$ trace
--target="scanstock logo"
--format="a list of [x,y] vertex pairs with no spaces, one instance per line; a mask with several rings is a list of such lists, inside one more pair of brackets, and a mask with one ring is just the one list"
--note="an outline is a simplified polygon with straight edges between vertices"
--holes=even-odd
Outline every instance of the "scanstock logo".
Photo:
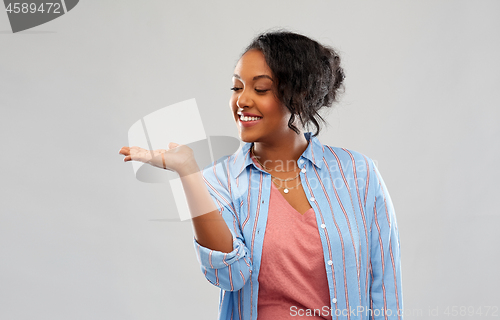
[[13,33],[32,28],[58,18],[74,8],[78,4],[79,0],[62,0],[49,2],[37,0],[19,1],[4,0],[6,10],[11,26]]

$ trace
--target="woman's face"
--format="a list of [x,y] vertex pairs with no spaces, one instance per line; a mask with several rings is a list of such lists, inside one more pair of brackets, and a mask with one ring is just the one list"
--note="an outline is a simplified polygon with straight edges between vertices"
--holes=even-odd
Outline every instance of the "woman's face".
[[272,142],[284,137],[284,135],[289,134],[291,130],[288,126],[288,120],[290,117],[290,111],[279,101],[275,95],[275,87],[271,70],[267,64],[261,51],[257,50],[250,50],[241,57],[236,66],[233,77],[233,93],[230,99],[230,106],[232,110],[234,118],[238,127],[240,139],[245,142]]

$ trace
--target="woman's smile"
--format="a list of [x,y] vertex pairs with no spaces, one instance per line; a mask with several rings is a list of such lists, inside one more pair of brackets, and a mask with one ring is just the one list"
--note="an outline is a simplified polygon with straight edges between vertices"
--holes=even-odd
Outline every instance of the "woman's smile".
[[238,113],[239,121],[239,125],[241,126],[248,127],[253,126],[260,122],[260,121],[263,117],[254,114],[243,112],[242,113]]

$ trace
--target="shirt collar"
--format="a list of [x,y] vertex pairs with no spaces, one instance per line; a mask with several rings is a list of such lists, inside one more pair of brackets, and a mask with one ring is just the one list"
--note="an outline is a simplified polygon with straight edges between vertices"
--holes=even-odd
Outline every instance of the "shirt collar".
[[[313,136],[311,132],[305,132],[304,135],[309,142],[308,146],[301,156],[301,158],[308,160],[316,166],[316,167],[321,168],[323,167],[323,163],[324,147],[318,139],[318,138]],[[254,143],[245,143],[232,157],[227,160],[233,162],[230,167],[232,175],[236,178],[244,171],[247,166],[254,164],[250,156],[250,150],[253,144]]]

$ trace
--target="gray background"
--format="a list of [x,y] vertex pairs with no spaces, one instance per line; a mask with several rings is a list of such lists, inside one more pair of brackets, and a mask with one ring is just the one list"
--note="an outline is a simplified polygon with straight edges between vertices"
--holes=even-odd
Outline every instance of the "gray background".
[[438,308],[440,319],[448,306],[472,306],[476,312],[483,306],[500,306],[499,281],[498,185],[500,177],[499,123],[500,1],[437,1],[348,2],[330,1],[216,1],[207,3],[188,1],[82,1],[70,12],[52,22],[12,35],[6,12],[0,12],[0,132],[1,136],[0,197],[0,319],[216,319],[219,291],[204,279],[195,256],[190,222],[166,221],[177,216],[168,184],[145,184],[135,179],[131,163],[124,164],[118,150],[127,143],[128,128],[142,117],[160,108],[195,97],[208,135],[238,136],[228,107],[232,70],[242,50],[257,33],[273,27],[283,27],[309,35],[340,50],[346,71],[346,92],[341,103],[326,116],[330,124],[319,137],[323,143],[357,150],[376,160],[394,201],[400,230],[406,319],[429,319],[429,310]]

